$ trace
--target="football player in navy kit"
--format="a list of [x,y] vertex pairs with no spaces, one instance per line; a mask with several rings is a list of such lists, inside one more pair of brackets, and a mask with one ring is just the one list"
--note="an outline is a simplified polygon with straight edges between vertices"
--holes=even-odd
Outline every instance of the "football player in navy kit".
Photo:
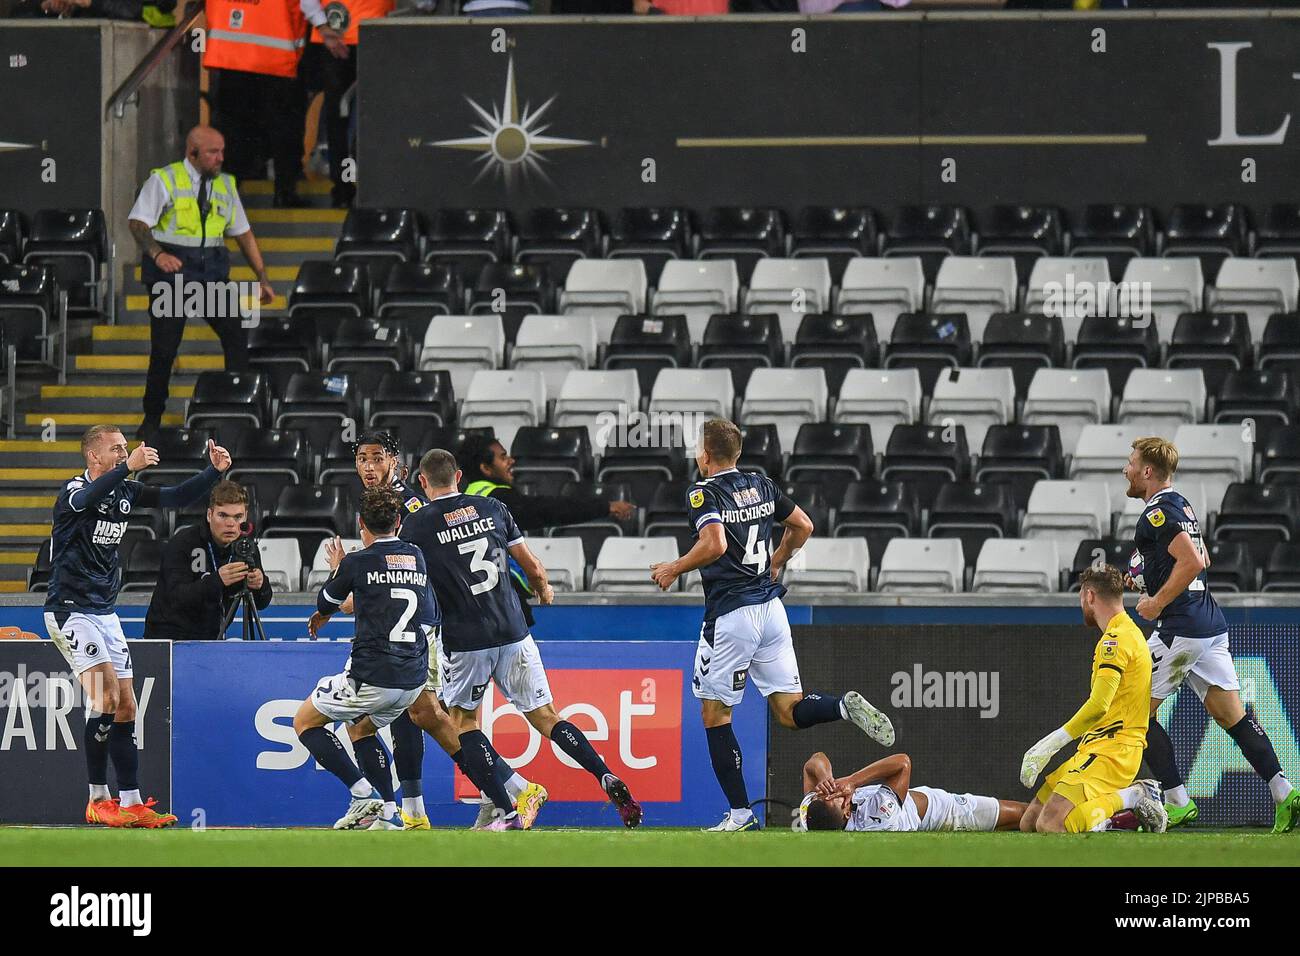
[[[229,453],[208,440],[209,467],[176,486],[162,487],[144,484],[126,477],[160,462],[157,450],[142,443],[130,452],[120,428],[110,425],[95,425],[84,433],[81,444],[87,470],[66,482],[54,505],[51,542],[51,572],[44,617],[48,633],[77,675],[88,699],[84,743],[90,789],[85,821],[115,827],[157,828],[175,823],[177,817],[152,810],[154,800],[143,801],[138,788],[138,750],[135,733],[136,705],[130,652],[114,607],[122,579],[118,551],[133,507],[185,507],[203,498],[232,465]],[[111,758],[116,774],[120,797],[112,798],[107,783],[107,765]]]
[[[743,440],[738,427],[729,421],[713,419],[703,425],[697,460],[702,479],[688,489],[688,511],[698,539],[690,552],[674,561],[652,565],[651,577],[665,591],[682,575],[699,568],[705,595],[705,613],[695,660],[693,690],[701,705],[713,768],[731,808],[713,831],[732,832],[757,827],[742,775],[742,754],[731,725],[731,709],[740,703],[750,678],[767,701],[782,727],[803,728],[847,718],[878,743],[891,747],[895,735],[889,718],[853,690],[841,696],[803,693],[788,620],[781,599],[786,590],[779,582],[782,569],[814,532],[810,518],[766,476],[737,470]],[[773,552],[770,542],[774,520],[785,528],[781,543]]]
[[1170,827],[1195,820],[1197,812],[1177,768],[1170,738],[1155,718],[1159,705],[1186,681],[1218,724],[1230,735],[1252,767],[1268,785],[1275,804],[1274,834],[1291,831],[1300,820],[1300,794],[1287,779],[1267,734],[1241,703],[1238,680],[1229,648],[1227,620],[1209,590],[1205,572],[1209,565],[1198,518],[1187,499],[1171,487],[1178,464],[1178,451],[1172,443],[1156,436],[1135,440],[1124,474],[1128,483],[1127,496],[1145,501],[1135,534],[1135,549],[1129,570],[1129,584],[1144,593],[1137,606],[1138,615],[1156,625],[1148,640],[1153,665],[1151,715],[1147,738],[1147,761],[1162,783]]

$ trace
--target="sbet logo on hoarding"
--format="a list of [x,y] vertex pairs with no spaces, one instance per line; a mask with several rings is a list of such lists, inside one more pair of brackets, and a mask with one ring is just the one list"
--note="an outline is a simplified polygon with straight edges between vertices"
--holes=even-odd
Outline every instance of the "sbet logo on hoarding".
[[[615,775],[625,780],[640,800],[674,802],[681,800],[682,735],[681,730],[682,671],[678,670],[547,670],[558,715],[581,729]],[[490,685],[483,696],[480,726],[502,757],[526,778],[545,784],[551,800],[597,803],[607,799],[591,776],[530,725],[519,712]],[[457,799],[478,796],[478,789],[456,769],[454,791]]]

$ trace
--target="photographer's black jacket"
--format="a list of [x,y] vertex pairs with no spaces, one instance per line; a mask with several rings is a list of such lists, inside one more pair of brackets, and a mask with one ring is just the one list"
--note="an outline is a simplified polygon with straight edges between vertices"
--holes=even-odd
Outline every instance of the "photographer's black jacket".
[[[223,587],[215,567],[232,562],[231,548],[220,549],[212,538],[205,519],[199,524],[178,529],[163,548],[160,575],[147,614],[144,637],[148,639],[191,640],[213,640],[222,638],[221,627],[223,616],[241,585]],[[253,593],[258,610],[268,607],[273,597],[270,582],[264,580],[263,588]],[[204,570],[195,571],[196,564]]]

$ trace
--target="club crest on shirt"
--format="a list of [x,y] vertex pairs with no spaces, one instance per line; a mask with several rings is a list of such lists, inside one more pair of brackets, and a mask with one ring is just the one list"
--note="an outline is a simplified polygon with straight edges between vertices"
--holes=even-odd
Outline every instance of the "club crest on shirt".
[[1147,514],[1148,520],[1152,526],[1157,528],[1162,526],[1166,520],[1162,510],[1156,509]]
[[703,489],[692,489],[689,495],[689,502],[691,507],[698,508],[703,506],[704,502],[704,494]]
[[761,497],[757,489],[747,487],[732,492],[732,496],[738,507],[746,507],[756,505],[760,503]]
[[478,514],[476,509],[473,505],[468,505],[459,509],[446,513],[445,520],[447,526],[451,527],[478,519]]
[[408,570],[413,571],[417,570],[415,556],[407,554],[385,554],[386,567],[390,569]]

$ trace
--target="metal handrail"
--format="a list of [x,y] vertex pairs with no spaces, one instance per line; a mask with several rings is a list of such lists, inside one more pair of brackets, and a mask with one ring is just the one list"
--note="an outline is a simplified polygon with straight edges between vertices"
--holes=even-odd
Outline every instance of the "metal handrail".
[[105,120],[115,115],[120,119],[124,116],[127,102],[137,94],[142,85],[186,35],[205,10],[204,0],[188,0],[184,12],[167,34],[161,38],[109,99],[105,109]]

